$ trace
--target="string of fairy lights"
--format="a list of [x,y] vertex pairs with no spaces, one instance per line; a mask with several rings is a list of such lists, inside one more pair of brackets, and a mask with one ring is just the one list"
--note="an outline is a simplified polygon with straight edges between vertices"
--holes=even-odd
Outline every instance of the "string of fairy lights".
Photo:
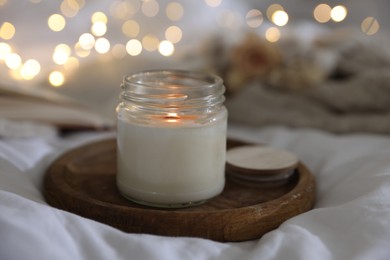
[[[159,19],[158,15],[165,10],[165,16],[173,23],[178,22],[183,19],[188,11],[182,3],[173,1],[163,5],[155,0],[120,0],[110,2],[109,10],[103,11],[96,10],[89,18],[91,25],[89,31],[82,33],[74,44],[62,43],[55,45],[53,49],[47,51],[53,62],[57,67],[48,73],[47,80],[53,87],[58,87],[64,84],[68,72],[78,68],[81,60],[92,55],[110,55],[114,58],[121,59],[127,56],[137,56],[145,52],[155,52],[160,55],[168,57],[174,54],[177,47],[187,32],[177,24],[171,25],[164,29],[164,37],[159,37],[152,33],[147,33],[141,22],[135,18],[136,14],[146,17]],[[265,26],[264,37],[271,42],[276,42],[282,37],[280,28],[288,24],[290,19],[288,11],[281,4],[271,4],[264,10],[252,9],[243,14],[227,9],[221,8],[224,0],[203,0],[206,8],[215,8],[219,10],[215,18],[217,26],[227,29],[238,29],[244,27],[255,29]],[[13,44],[13,39],[19,30],[11,21],[0,21],[0,70],[6,69],[9,77],[14,80],[21,81],[32,81],[39,75],[43,73],[41,69],[41,63],[38,58],[26,58],[19,52],[20,48]],[[64,0],[59,3],[59,12],[51,14],[47,19],[45,28],[58,33],[62,32],[70,20],[78,16],[79,12],[86,5],[85,0]],[[341,23],[348,15],[348,8],[343,5],[331,6],[325,3],[320,3],[312,11],[313,20],[320,24],[331,23]],[[368,16],[362,20],[360,26],[362,32],[368,35],[374,35],[380,30],[380,24],[376,18]],[[110,22],[113,19],[121,22],[121,32],[127,41],[121,43],[113,43],[108,35]],[[6,8],[8,0],[0,0],[0,8]],[[44,4],[42,0],[28,0],[32,4]]]

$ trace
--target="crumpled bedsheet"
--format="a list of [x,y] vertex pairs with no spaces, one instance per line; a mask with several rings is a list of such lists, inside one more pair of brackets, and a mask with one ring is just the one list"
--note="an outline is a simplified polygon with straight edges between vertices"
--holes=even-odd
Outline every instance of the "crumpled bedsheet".
[[282,127],[253,128],[236,125],[229,125],[229,136],[247,141],[260,142],[287,149],[295,153],[317,177],[317,199],[314,209],[286,221],[277,229],[266,234],[261,239],[237,243],[223,243],[197,238],[175,237],[165,237],[142,234],[128,234],[106,225],[49,206],[45,201],[42,194],[42,180],[46,169],[54,159],[67,150],[86,143],[101,139],[114,137],[116,133],[83,133],[62,137],[55,136],[17,137],[0,137],[0,260],[23,259],[67,259],[171,259],[290,259],[390,259],[390,137],[382,135],[358,134],[334,135],[319,130],[293,129]]

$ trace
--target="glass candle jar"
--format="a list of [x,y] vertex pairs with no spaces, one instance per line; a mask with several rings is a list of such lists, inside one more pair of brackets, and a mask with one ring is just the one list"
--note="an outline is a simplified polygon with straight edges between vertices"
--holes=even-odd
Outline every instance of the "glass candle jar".
[[221,193],[225,183],[226,138],[227,122],[227,111],[223,104],[225,89],[221,79],[216,76],[193,72],[172,70],[174,71],[148,71],[124,77],[122,85],[121,101],[117,108],[118,123],[117,128],[118,166],[117,185],[122,195],[135,202],[146,205],[160,207],[183,207],[197,205]]

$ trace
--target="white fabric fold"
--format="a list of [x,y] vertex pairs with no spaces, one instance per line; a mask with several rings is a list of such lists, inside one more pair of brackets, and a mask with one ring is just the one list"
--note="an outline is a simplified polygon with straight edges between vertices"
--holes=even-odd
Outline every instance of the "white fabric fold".
[[347,135],[334,135],[316,130],[292,129],[277,127],[259,129],[234,126],[229,126],[229,136],[249,141],[264,143],[283,148],[293,152],[307,165],[316,176],[318,189],[316,204],[314,209],[286,221],[277,229],[266,234],[260,239],[238,243],[222,243],[204,239],[180,237],[175,238],[141,234],[128,234],[106,225],[51,207],[45,203],[40,186],[46,167],[59,155],[69,149],[85,143],[109,137],[115,137],[113,133],[107,134],[85,133],[63,138],[58,137],[51,139],[38,138],[14,139],[4,138],[0,140],[0,242],[0,259],[149,259],[321,259],[387,259],[390,254],[390,175],[390,137],[386,136],[361,134]]

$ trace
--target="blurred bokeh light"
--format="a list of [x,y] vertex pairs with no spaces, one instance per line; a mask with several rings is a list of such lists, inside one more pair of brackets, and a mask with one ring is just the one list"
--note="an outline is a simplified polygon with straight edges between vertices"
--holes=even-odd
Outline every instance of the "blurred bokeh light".
[[[153,55],[163,59],[194,56],[191,52],[195,52],[204,39],[217,32],[223,35],[234,37],[242,32],[251,31],[255,32],[270,42],[279,42],[289,29],[302,22],[314,24],[329,29],[335,29],[345,27],[357,28],[363,37],[371,37],[385,31],[385,25],[390,23],[388,16],[383,14],[387,6],[361,0],[340,2],[326,1],[309,3],[302,0],[286,1],[262,1],[206,0],[199,1],[155,0],[120,0],[108,1],[62,0],[58,1],[24,0],[18,1],[0,0],[0,14],[2,18],[0,22],[0,76],[4,79],[17,80],[22,85],[24,80],[39,83],[44,80],[54,86],[60,86],[81,66],[100,57],[118,59],[129,59],[141,55]],[[49,75],[54,71],[59,72],[50,78]],[[60,78],[57,74],[61,73],[62,80],[54,80]],[[28,10],[25,12],[17,12],[21,10]]]
[[347,14],[347,8],[345,6],[339,5],[332,8],[331,13],[331,18],[336,22],[340,22],[344,20],[346,18]]
[[332,8],[327,4],[319,4],[314,10],[313,14],[316,21],[320,23],[325,23],[331,20],[331,14]]

